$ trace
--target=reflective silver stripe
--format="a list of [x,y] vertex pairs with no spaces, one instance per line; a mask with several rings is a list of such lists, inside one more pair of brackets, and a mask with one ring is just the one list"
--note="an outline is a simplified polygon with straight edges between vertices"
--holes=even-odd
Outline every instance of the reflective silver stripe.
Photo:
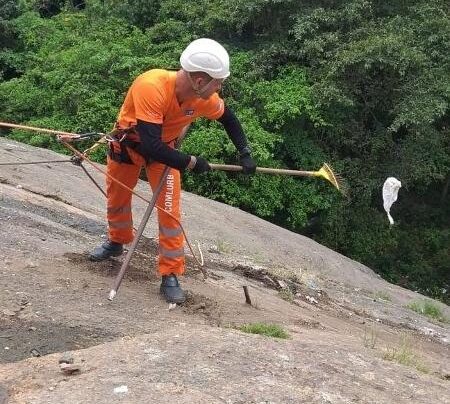
[[184,248],[182,247],[178,249],[174,250],[169,250],[162,247],[159,247],[159,251],[160,255],[169,258],[179,258],[184,257]]
[[113,228],[122,229],[127,228],[131,228],[133,224],[131,221],[117,221],[119,222],[113,221],[108,221],[109,226]]
[[163,235],[167,237],[175,237],[181,234],[182,232],[182,231],[181,227],[170,228],[161,226],[159,226],[159,232]]
[[107,212],[111,214],[129,213],[131,212],[131,207],[127,206],[129,207],[109,207],[107,208]]

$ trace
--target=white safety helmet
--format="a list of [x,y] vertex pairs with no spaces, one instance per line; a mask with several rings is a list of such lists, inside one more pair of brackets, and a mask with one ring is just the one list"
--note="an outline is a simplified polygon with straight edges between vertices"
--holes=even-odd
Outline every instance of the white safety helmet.
[[205,38],[200,38],[190,43],[182,53],[180,59],[180,63],[183,69],[188,72],[204,72],[213,78],[218,79],[225,79],[230,75],[229,66],[229,56],[224,47],[214,40]]

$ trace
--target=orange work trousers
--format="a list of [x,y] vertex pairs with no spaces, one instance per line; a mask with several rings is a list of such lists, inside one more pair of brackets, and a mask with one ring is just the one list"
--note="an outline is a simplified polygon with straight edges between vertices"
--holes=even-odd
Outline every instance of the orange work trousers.
[[[165,180],[156,204],[164,210],[158,209],[159,238],[158,270],[161,275],[175,274],[180,276],[185,270],[184,237],[180,224],[173,217],[180,221],[180,204],[181,188],[180,171],[171,168]],[[108,237],[111,241],[123,244],[131,243],[134,237],[131,205],[132,193],[108,177],[106,181],[107,187],[107,203]],[[160,181],[165,165],[158,162],[152,162],[147,164],[142,156],[131,148],[126,148],[133,164],[121,163],[117,162],[108,156],[107,165],[107,173],[132,189],[136,186],[142,166],[146,168],[147,177],[152,190],[156,189]]]

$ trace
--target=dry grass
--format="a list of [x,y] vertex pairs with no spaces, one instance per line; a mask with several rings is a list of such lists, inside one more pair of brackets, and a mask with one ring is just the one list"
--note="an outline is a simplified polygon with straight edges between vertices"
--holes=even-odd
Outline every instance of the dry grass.
[[412,348],[411,343],[407,336],[403,336],[401,339],[400,345],[395,347],[387,347],[385,352],[383,356],[383,359],[399,363],[406,366],[413,367],[419,371],[424,373],[428,373],[428,369],[424,362],[414,352]]
[[388,292],[383,291],[379,290],[381,291],[377,291],[374,295],[375,299],[381,300],[389,302],[393,300],[392,299]]
[[291,303],[294,301],[294,295],[292,291],[288,288],[287,288],[280,290],[279,293],[278,292],[279,297],[288,302]]
[[223,254],[224,253],[230,253],[232,249],[230,243],[229,243],[222,239],[217,239],[216,242],[216,247],[218,252]]
[[368,348],[373,349],[375,348],[378,336],[377,329],[376,331],[375,327],[368,328],[364,328],[363,343],[364,347]]

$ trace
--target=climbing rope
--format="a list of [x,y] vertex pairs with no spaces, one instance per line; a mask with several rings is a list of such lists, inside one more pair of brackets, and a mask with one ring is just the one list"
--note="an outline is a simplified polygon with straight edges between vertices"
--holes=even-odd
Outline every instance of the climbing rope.
[[0,163],[0,166],[12,166],[25,165],[42,164],[46,164],[65,163],[69,163],[73,162],[69,159],[70,160],[51,160],[24,162],[8,162]]
[[[71,162],[76,165],[81,167],[95,185],[102,193],[106,198],[106,194],[100,186],[95,180],[87,171],[81,162],[85,161],[95,169],[148,204],[150,203],[150,201],[105,171],[87,157],[87,152],[92,151],[92,147],[83,153],[78,150],[67,142],[66,140],[77,140],[84,139],[88,136],[99,135],[105,137],[105,134],[97,133],[81,134],[77,134],[21,125],[2,122],[0,122],[0,126],[15,128],[25,130],[31,130],[58,136],[60,143],[70,150],[75,155],[69,160],[64,160],[64,162]],[[189,249],[194,259],[199,266],[204,278],[206,278],[207,274],[204,268],[204,261],[202,252],[198,243],[200,261],[196,256],[182,224],[177,218],[163,208],[157,205],[154,206],[160,211],[162,211],[176,221],[180,227],[184,236]],[[100,139],[94,146],[102,144]],[[27,164],[36,164],[39,162],[30,162]],[[9,165],[12,163],[3,163],[3,165]]]
[[[119,180],[114,177],[98,166],[85,155],[68,143],[62,140],[61,143],[75,154],[76,156],[85,161],[89,164],[95,169],[133,194],[145,202],[149,204],[151,201],[144,197],[137,192],[130,188]],[[181,229],[184,236],[189,249],[195,260],[201,268],[203,275],[206,276],[206,273],[203,267],[204,265],[203,255],[202,254],[200,248],[199,249],[201,257],[200,260],[197,258],[190,243],[186,233],[180,221],[174,216],[163,208],[157,205],[154,206],[160,211],[162,211],[168,215],[177,222]],[[99,187],[97,183],[96,182],[96,186]]]

